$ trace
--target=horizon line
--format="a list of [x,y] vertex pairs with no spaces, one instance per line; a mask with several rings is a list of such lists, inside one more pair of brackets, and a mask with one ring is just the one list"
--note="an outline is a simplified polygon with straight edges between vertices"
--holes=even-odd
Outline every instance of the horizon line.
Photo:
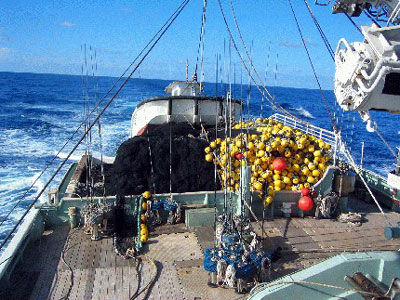
[[[24,71],[0,71],[0,73],[24,74],[47,75],[51,75],[74,76],[78,76],[82,77],[87,75],[77,74],[55,73],[38,72]],[[273,85],[269,85],[266,87],[275,88],[285,88],[303,90],[319,90],[319,88],[298,87],[288,86]],[[170,80],[172,79],[151,78],[137,77],[133,77],[130,79],[151,80],[158,80],[172,82],[177,81],[181,81],[183,80],[175,79]],[[107,75],[95,75],[95,77],[119,78],[121,76]],[[248,86],[248,84],[241,83],[230,83],[233,85],[237,85]],[[215,82],[212,82],[206,81],[203,83],[208,84],[215,84]],[[324,91],[332,91],[333,93],[333,89],[321,89]],[[251,83],[251,86],[257,86],[253,83]],[[121,78],[125,78],[128,76],[125,76]],[[88,76],[92,78],[92,75]],[[230,84],[228,83],[222,83],[225,84]]]

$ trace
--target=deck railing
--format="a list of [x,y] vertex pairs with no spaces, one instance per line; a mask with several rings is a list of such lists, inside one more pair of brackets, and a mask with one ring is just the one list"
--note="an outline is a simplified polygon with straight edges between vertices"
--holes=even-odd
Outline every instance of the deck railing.
[[328,143],[332,146],[336,146],[336,140],[334,132],[319,127],[308,123],[303,123],[296,120],[296,119],[289,116],[284,115],[276,113],[269,117],[271,118],[282,123],[283,125],[287,125],[304,133],[314,136],[323,140]]

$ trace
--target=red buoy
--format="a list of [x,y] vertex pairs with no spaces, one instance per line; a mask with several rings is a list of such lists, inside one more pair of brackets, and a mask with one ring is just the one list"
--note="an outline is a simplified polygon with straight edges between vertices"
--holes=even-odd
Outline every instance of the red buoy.
[[243,159],[244,155],[242,153],[238,153],[237,155],[236,153],[236,159],[241,160]]
[[299,208],[303,211],[309,211],[313,209],[314,203],[311,197],[307,196],[304,196],[299,199],[298,204]]
[[285,170],[287,167],[287,163],[285,159],[281,157],[276,157],[272,163],[274,170],[281,171]]
[[302,195],[305,196],[307,196],[309,193],[309,189],[305,188],[303,188],[300,190]]

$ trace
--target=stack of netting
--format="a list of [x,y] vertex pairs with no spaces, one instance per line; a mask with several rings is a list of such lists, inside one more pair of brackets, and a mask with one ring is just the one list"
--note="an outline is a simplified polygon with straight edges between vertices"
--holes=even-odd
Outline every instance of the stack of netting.
[[[298,191],[303,188],[310,188],[321,179],[331,159],[329,144],[314,136],[309,135],[269,118],[263,119],[259,118],[254,122],[242,122],[234,125],[233,129],[237,130],[243,128],[243,132],[235,137],[223,139],[218,138],[210,142],[209,146],[205,148],[206,155],[204,160],[217,164],[221,182],[228,191],[240,191],[240,165],[251,165],[251,190],[266,193],[265,205],[269,205],[272,201],[275,191],[285,190]],[[247,128],[255,129],[257,133],[247,133]]]
[[147,190],[158,193],[169,193],[171,188],[173,193],[178,193],[200,191],[213,191],[221,188],[219,182],[214,181],[214,166],[203,160],[203,150],[208,144],[204,139],[200,138],[201,128],[195,129],[188,124],[178,124],[170,123],[162,125],[148,133],[148,135],[137,136],[122,143],[118,149],[112,171],[106,181],[106,190],[109,195],[138,195]]

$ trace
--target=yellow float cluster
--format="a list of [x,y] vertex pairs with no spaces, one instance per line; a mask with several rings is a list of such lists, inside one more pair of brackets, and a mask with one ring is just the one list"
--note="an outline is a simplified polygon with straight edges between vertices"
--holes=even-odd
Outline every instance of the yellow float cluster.
[[151,194],[149,191],[145,191],[142,195],[143,196],[143,200],[141,204],[142,208],[142,213],[140,217],[141,221],[140,228],[140,240],[143,244],[144,243],[148,241],[148,229],[146,224],[147,222],[147,218],[145,213],[147,209],[147,200],[151,198]]
[[[237,123],[233,125],[233,129],[251,128],[252,134],[245,131],[234,138],[218,139],[210,142],[209,146],[205,148],[205,159],[209,162],[214,161],[218,167],[218,171],[222,185],[230,191],[238,191],[240,187],[240,166],[248,164],[251,168],[251,190],[262,193],[266,192],[265,205],[269,205],[272,201],[275,191],[286,190],[296,191],[304,187],[309,188],[320,180],[326,170],[330,157],[330,145],[322,140],[290,127],[270,118],[259,118],[254,121]],[[285,170],[279,171],[274,168],[273,162],[277,157],[281,157],[288,163]]]

